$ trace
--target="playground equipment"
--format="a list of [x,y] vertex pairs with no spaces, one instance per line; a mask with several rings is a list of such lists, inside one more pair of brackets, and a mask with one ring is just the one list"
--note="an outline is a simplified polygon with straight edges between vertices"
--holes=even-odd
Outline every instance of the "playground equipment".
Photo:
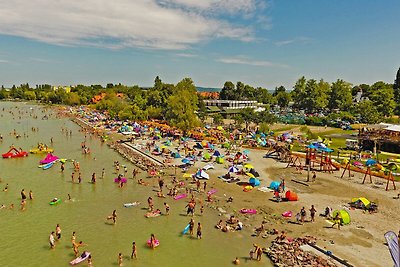
[[[298,152],[290,152],[290,159],[288,164],[286,168],[292,166],[300,168],[307,167],[305,166],[309,165],[311,169],[315,169],[319,167],[319,171],[327,171],[331,173],[335,170],[339,170],[340,166],[332,161],[332,154],[333,150],[332,149],[310,145],[307,148],[306,153]],[[303,167],[301,162],[301,159],[305,159],[305,163]]]
[[[340,178],[343,178],[347,170],[349,177],[351,177],[351,171],[362,173],[364,174],[362,184],[364,184],[366,180],[367,176],[369,176],[369,180],[371,184],[372,182],[372,176],[374,176],[380,178],[386,179],[387,181],[385,190],[388,191],[389,187],[389,183],[392,182],[393,188],[395,190],[396,190],[395,179],[394,181],[393,171],[397,169],[397,165],[390,165],[393,167],[387,168],[382,168],[384,167],[376,162],[374,163],[376,164],[368,164],[368,160],[364,169],[364,165],[357,165],[359,164],[354,165],[348,160],[344,160],[343,162],[345,165],[342,174]],[[371,168],[374,166],[381,170],[379,171],[373,171]]]

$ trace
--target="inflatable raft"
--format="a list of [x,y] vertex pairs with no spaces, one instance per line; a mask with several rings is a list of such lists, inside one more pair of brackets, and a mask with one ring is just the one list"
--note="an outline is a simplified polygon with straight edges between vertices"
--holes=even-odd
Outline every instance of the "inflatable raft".
[[253,209],[242,209],[241,208],[240,213],[245,214],[256,214],[257,212],[257,210]]
[[[158,247],[160,244],[159,240],[156,239],[154,243],[154,247]],[[151,239],[147,240],[147,244],[150,248],[151,246],[151,240],[149,240]]]
[[90,255],[90,252],[84,251],[80,256],[70,262],[70,265],[76,265],[86,260],[87,260]]

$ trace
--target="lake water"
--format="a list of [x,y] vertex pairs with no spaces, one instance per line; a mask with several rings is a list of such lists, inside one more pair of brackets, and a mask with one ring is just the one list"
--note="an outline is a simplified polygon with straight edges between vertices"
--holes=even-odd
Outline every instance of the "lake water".
[[[0,209],[0,231],[1,235],[0,256],[0,266],[69,266],[69,261],[75,258],[71,246],[71,235],[74,230],[77,234],[77,241],[81,240],[88,245],[79,251],[89,250],[93,257],[93,266],[118,266],[117,257],[120,251],[124,256],[124,266],[231,266],[234,257],[241,257],[241,265],[260,266],[259,262],[245,260],[254,242],[249,232],[222,233],[213,227],[220,218],[215,210],[207,207],[203,216],[195,216],[195,222],[201,222],[203,226],[203,240],[198,240],[180,234],[191,218],[185,215],[186,199],[175,201],[168,197],[164,199],[155,197],[155,187],[138,185],[131,178],[123,189],[112,182],[115,177],[113,166],[114,159],[126,165],[130,174],[134,166],[96,139],[87,138],[87,144],[93,152],[89,155],[83,155],[80,146],[85,137],[77,125],[68,119],[61,119],[51,115],[48,120],[41,120],[45,114],[52,114],[40,107],[23,103],[0,102],[0,131],[4,139],[0,144],[0,153],[6,153],[12,144],[27,151],[39,142],[50,144],[50,140],[53,136],[55,154],[61,158],[75,159],[80,162],[83,181],[81,185],[71,183],[72,164],[67,161],[65,172],[61,174],[60,163],[45,171],[37,167],[39,160],[45,156],[30,154],[27,158],[7,159],[0,159],[0,190],[9,184],[7,192],[0,191],[0,204],[15,205],[14,210]],[[148,196],[153,196],[155,207],[164,211],[163,202],[169,203],[171,207],[170,215],[147,219],[143,216],[146,212]],[[54,231],[58,222],[62,229],[62,239],[56,242],[56,248],[51,250],[48,243],[49,234]],[[20,210],[20,193],[23,188],[27,194],[31,189],[35,195],[33,200],[28,199],[25,212]],[[162,244],[152,251],[144,244],[153,232]],[[129,259],[132,241],[136,241],[139,259],[134,260]],[[117,209],[118,219],[116,226],[111,224],[105,218]],[[123,203],[141,201],[142,205],[132,208],[124,208]],[[53,206],[49,205],[49,201],[55,197],[61,198],[63,203]],[[97,184],[89,183],[93,172],[97,173]],[[19,140],[8,134],[14,130],[22,136]],[[72,131],[72,136],[67,136],[60,129],[67,128]],[[106,169],[105,179],[100,179],[102,168]],[[143,173],[139,175],[147,181],[154,182]],[[69,192],[75,201],[65,201]],[[33,112],[37,115],[38,119],[30,117]],[[31,131],[31,127],[40,129],[36,132]],[[263,258],[262,265],[269,264]],[[85,261],[81,266],[88,266]],[[10,109],[14,114],[9,113]]]

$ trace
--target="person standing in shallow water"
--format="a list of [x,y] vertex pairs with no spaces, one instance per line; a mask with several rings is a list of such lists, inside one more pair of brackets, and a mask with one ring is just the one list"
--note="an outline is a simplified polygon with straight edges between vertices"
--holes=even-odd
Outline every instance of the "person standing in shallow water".
[[197,228],[197,238],[200,239],[202,238],[202,227],[200,222],[199,221]]
[[25,189],[22,189],[21,194],[21,198],[22,200],[26,200],[27,198],[26,194],[24,190]]
[[49,237],[50,248],[53,249],[55,248],[55,244],[54,231],[52,232],[51,233]]
[[136,243],[134,242],[132,242],[132,250],[131,259],[135,258],[136,260],[137,258],[137,250]]

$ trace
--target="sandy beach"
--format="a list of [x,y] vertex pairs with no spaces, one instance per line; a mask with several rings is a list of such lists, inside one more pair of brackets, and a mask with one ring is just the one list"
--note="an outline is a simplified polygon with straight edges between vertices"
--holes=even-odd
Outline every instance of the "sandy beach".
[[[317,237],[317,245],[325,250],[331,251],[338,257],[348,261],[352,266],[390,266],[392,261],[384,239],[384,233],[390,230],[396,231],[397,222],[400,218],[399,200],[392,198],[398,194],[392,189],[385,191],[386,181],[380,178],[373,177],[373,183],[362,184],[363,174],[353,172],[352,177],[348,177],[347,172],[341,180],[342,169],[333,173],[317,172],[317,178],[315,182],[307,182],[307,172],[303,170],[301,174],[292,167],[286,168],[288,164],[264,158],[266,150],[250,149],[250,162],[260,174],[261,186],[267,186],[273,181],[279,181],[285,178],[286,190],[291,190],[297,193],[300,201],[278,203],[273,201],[273,192],[262,192],[255,189],[250,192],[243,192],[242,187],[235,184],[228,184],[216,177],[226,174],[231,163],[218,164],[213,162],[214,169],[209,171],[211,179],[207,182],[219,190],[214,203],[209,205],[216,209],[221,208],[228,214],[235,214],[239,219],[244,221],[246,226],[251,229],[258,227],[264,221],[267,230],[286,231],[291,238],[309,236]],[[324,217],[317,216],[315,222],[310,222],[309,211],[311,204],[315,206],[318,215],[328,206],[334,210],[345,209],[349,211],[351,218],[351,223],[338,229],[331,227]],[[378,204],[380,210],[376,213],[370,214],[362,210],[352,209],[348,203],[355,197],[364,197]],[[299,212],[302,207],[306,207],[307,213],[306,222],[302,225],[295,223],[295,218],[285,218],[280,215],[286,211]],[[253,208],[259,211],[257,215],[243,215],[237,212],[242,208]],[[263,237],[262,244],[267,248],[277,235],[261,235]],[[199,168],[208,163],[198,162],[188,172],[193,173]],[[235,200],[230,204],[224,200],[231,195]],[[243,181],[247,181],[248,177],[244,175],[237,175]],[[179,158],[168,165],[181,164]],[[292,179],[306,183],[306,185],[292,181]],[[160,141],[156,145],[163,145]],[[195,145],[193,141],[189,146]],[[161,156],[158,160],[164,160]]]

